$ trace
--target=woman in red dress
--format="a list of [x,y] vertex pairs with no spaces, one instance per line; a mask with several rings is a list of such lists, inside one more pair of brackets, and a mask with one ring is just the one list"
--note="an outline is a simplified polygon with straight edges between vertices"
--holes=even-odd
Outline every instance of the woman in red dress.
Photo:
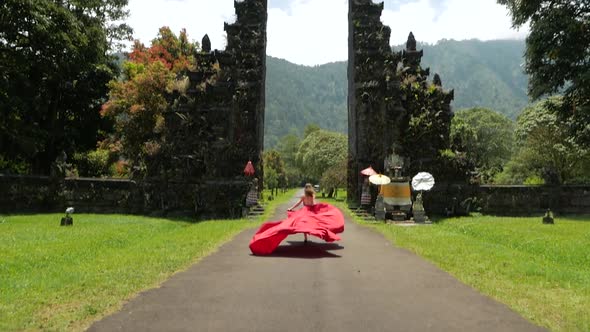
[[[306,184],[304,194],[298,202],[288,209],[288,215],[287,219],[275,222],[268,222],[262,225],[252,239],[249,246],[253,254],[258,255],[266,255],[271,254],[288,235],[299,233],[304,233],[306,243],[308,234],[318,237],[328,242],[340,240],[340,237],[336,234],[344,232],[344,218],[341,212],[335,207],[326,203],[315,203],[315,192],[311,184]],[[292,210],[300,205],[302,202],[304,207],[296,211]]]

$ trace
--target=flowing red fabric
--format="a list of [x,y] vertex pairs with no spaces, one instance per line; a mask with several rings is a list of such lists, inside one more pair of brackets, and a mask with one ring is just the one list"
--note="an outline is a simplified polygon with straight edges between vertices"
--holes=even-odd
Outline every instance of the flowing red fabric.
[[288,212],[288,217],[282,221],[270,222],[264,223],[251,240],[249,247],[254,255],[270,255],[288,235],[299,233],[304,233],[315,236],[329,242],[337,241],[341,239],[337,234],[344,232],[344,218],[340,210],[330,204],[321,203],[310,206],[305,206],[301,209]]

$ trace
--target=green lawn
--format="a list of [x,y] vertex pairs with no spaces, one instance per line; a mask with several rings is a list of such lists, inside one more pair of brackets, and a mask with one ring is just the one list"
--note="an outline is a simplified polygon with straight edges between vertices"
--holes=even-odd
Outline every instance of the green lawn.
[[143,290],[156,287],[174,273],[182,270],[211,253],[244,229],[256,227],[281,203],[291,198],[295,191],[291,190],[268,203],[265,215],[254,221],[240,220],[220,220],[195,223],[184,221],[136,216],[84,214],[74,214],[74,227],[59,227],[59,221],[63,214],[45,214],[10,216],[0,216],[0,331],[29,330],[84,330],[93,321],[120,308],[123,302]]
[[431,226],[405,227],[364,222],[357,218],[357,222],[380,231],[397,246],[406,248],[427,259],[465,283],[509,306],[531,321],[554,331],[590,331],[590,217],[557,217],[555,225],[542,225],[541,217],[523,218],[511,218],[478,216],[472,217],[445,219]]

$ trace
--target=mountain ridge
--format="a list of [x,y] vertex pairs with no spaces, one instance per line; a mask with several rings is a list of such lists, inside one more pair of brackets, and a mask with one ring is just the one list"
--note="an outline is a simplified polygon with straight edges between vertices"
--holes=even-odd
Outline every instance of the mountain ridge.
[[[451,104],[454,110],[475,107],[487,107],[514,119],[528,103],[527,90],[528,79],[520,65],[524,62],[525,40],[505,40],[483,41],[475,39],[458,41],[450,39],[439,41],[435,44],[419,43],[417,48],[425,50],[421,66],[431,68],[430,81],[436,72],[440,75],[445,89],[455,89],[455,101]],[[267,56],[265,135],[265,146],[270,149],[277,143],[279,138],[289,133],[301,134],[307,124],[314,123],[323,128],[345,133],[347,129],[347,61],[340,61],[312,66],[298,65],[283,59]],[[400,51],[404,46],[393,46],[394,51]]]

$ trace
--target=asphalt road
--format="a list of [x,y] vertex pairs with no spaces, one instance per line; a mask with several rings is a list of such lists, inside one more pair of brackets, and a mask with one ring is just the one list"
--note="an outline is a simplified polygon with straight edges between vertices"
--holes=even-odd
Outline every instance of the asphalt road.
[[[247,246],[255,230],[243,232],[216,252],[185,271],[175,275],[158,288],[143,292],[124,306],[122,310],[95,323],[88,331],[339,331],[545,331],[533,325],[504,305],[484,296],[422,259],[406,250],[395,248],[382,236],[347,219],[341,242],[329,244],[310,236],[311,243],[303,245],[303,236],[299,234],[288,237],[271,257],[252,256]],[[283,219],[290,202],[278,210],[273,220]]]

